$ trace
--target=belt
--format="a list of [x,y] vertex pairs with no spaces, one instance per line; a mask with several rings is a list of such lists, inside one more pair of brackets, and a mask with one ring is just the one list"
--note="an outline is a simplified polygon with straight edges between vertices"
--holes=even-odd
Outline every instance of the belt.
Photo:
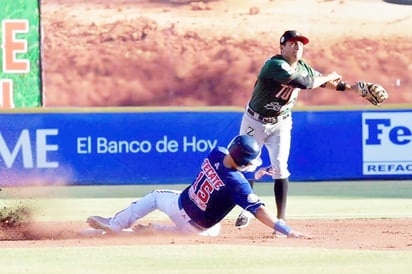
[[254,118],[264,123],[270,123],[275,124],[279,122],[280,121],[284,120],[290,116],[290,112],[287,113],[282,115],[270,117],[265,117],[254,111],[248,107],[247,108],[247,112]]
[[188,223],[195,228],[200,231],[203,231],[207,229],[201,226],[191,219],[190,218],[189,216],[183,207],[181,203],[181,198],[179,195],[178,201],[178,205],[180,210],[183,210],[186,215],[187,215],[189,219]]

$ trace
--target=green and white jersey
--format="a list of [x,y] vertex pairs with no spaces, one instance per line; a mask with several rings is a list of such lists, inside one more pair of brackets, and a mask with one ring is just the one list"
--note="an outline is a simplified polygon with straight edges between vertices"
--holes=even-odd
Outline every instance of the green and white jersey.
[[258,76],[251,99],[249,103],[249,107],[256,112],[265,117],[271,117],[284,114],[290,111],[295,105],[300,89],[289,85],[290,81],[301,76],[319,76],[322,74],[312,68],[302,60],[299,60],[295,71],[281,55],[276,55],[267,60],[263,66]]

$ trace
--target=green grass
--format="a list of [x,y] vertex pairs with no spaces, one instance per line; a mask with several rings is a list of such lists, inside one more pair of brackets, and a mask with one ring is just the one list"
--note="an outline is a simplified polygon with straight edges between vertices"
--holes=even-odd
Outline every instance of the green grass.
[[[10,79],[13,81],[14,93],[14,102],[16,107],[39,107],[41,103],[40,70],[40,46],[39,23],[39,17],[38,0],[16,0],[12,1],[8,0],[0,0],[0,20],[9,19],[29,20],[29,31],[26,33],[17,33],[16,38],[20,40],[26,40],[28,49],[25,53],[16,53],[16,59],[20,60],[25,59],[30,61],[30,71],[24,74],[18,73],[3,73],[0,69],[0,79]],[[0,55],[0,63],[2,63],[2,55]],[[0,36],[1,38],[2,29],[0,26]]]
[[[354,181],[352,182],[329,182],[291,183],[290,187],[288,205],[288,215],[290,219],[331,218],[410,218],[412,210],[412,181]],[[0,206],[9,207],[23,205],[32,209],[35,218],[40,221],[61,220],[84,220],[85,216],[94,215],[103,215],[110,216],[115,212],[127,206],[134,200],[157,188],[183,189],[185,185],[146,185],[138,186],[134,185],[122,186],[60,186],[38,187],[2,188],[0,195]],[[256,183],[255,191],[267,205],[274,210],[273,183]],[[153,220],[158,220],[165,217],[161,212],[154,212],[148,217]],[[226,217],[230,219],[236,219],[239,210],[234,210]]]
[[[328,182],[291,182],[289,189],[290,196],[319,197],[332,197],[373,198],[379,198],[396,199],[401,198],[412,199],[412,181],[404,181],[350,181]],[[7,198],[19,198],[23,197],[44,198],[104,198],[140,197],[154,189],[163,188],[181,190],[187,185],[181,184],[173,184],[171,185],[114,185],[92,186],[49,186],[47,187],[39,186],[12,188],[3,187],[0,193],[0,197]],[[273,183],[269,182],[257,182],[254,191],[261,196],[273,196]]]
[[9,248],[0,250],[0,267],[1,273],[57,273],[61,274],[76,273],[98,274],[113,273],[223,273],[319,273],[369,273],[410,273],[411,252],[393,252],[370,251],[336,250],[301,248],[285,248],[262,246],[218,245],[199,244],[198,245],[130,246],[85,247],[23,248]]
[[[412,251],[403,251],[341,250],[318,248],[254,246],[248,245],[221,245],[202,243],[191,245],[174,244],[137,246],[124,245],[69,247],[60,246],[58,242],[48,247],[36,247],[36,243],[28,242],[20,247],[12,247],[0,241],[0,273],[91,273],[255,273],[392,273],[410,273],[412,256]],[[412,181],[360,181],[356,182],[329,182],[291,183],[288,205],[288,214],[290,219],[323,218],[410,218],[412,210]],[[184,185],[147,185],[145,186],[69,186],[2,188],[0,195],[0,206],[27,205],[34,209],[35,219],[44,221],[57,220],[66,220],[80,221],[93,214],[110,215],[155,188],[183,189]],[[265,202],[274,208],[272,183],[258,183],[255,189]],[[149,219],[165,219],[163,213],[153,213]],[[235,218],[240,211],[234,209],[227,218]]]

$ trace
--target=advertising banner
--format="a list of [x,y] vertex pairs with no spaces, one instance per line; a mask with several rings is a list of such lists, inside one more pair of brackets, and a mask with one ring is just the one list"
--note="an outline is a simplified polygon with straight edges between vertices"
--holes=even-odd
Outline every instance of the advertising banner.
[[394,110],[392,111],[327,111],[305,112],[294,112],[293,123],[292,144],[289,165],[292,174],[291,179],[301,181],[311,180],[315,181],[322,180],[346,180],[369,179],[412,179],[412,110]]
[[161,112],[157,113],[53,113],[19,114],[0,114],[0,177],[3,184],[32,184],[38,181],[42,183],[87,184],[176,183],[189,181],[196,174],[204,156],[218,144],[225,145],[237,134],[240,122],[241,114],[237,112]]
[[41,106],[41,82],[40,59],[40,35],[39,24],[40,20],[38,0],[18,0],[12,1],[4,0],[0,0],[0,30],[1,48],[0,61],[1,65],[0,76],[0,109],[31,107],[37,107]]
[[[0,113],[0,185],[51,184],[72,184],[76,185],[97,184],[164,184],[189,183],[197,173],[203,159],[209,151],[218,145],[226,146],[238,132],[242,116],[242,111],[164,111],[160,112],[86,112],[71,113],[67,112],[55,113]],[[292,147],[289,160],[290,180],[297,181],[348,180],[375,179],[412,179],[412,124],[412,111],[308,111],[297,111],[293,113]],[[269,158],[265,147],[262,154],[263,166],[269,166]],[[262,179],[270,182],[269,176]]]
[[363,142],[363,174],[368,175],[412,175],[412,112],[387,112],[371,113],[367,112],[362,114]]

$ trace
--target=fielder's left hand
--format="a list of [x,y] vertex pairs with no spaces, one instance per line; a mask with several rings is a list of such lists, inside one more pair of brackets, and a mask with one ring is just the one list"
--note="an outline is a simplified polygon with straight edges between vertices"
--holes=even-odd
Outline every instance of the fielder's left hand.
[[381,85],[373,83],[371,83],[363,81],[357,81],[356,84],[357,92],[363,97],[367,100],[374,105],[379,105],[389,98],[389,96],[387,92]]

